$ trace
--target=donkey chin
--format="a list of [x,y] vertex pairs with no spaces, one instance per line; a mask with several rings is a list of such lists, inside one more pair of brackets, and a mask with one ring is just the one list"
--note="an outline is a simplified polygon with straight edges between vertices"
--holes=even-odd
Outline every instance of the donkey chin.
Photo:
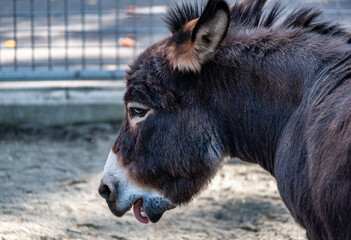
[[138,186],[129,178],[126,170],[119,164],[118,157],[115,153],[111,151],[105,165],[99,189],[99,193],[106,201],[111,212],[118,217],[121,217],[133,207],[134,217],[140,222],[146,224],[150,222],[156,223],[162,216],[165,211],[175,208],[176,205],[156,191],[149,189],[144,189]]

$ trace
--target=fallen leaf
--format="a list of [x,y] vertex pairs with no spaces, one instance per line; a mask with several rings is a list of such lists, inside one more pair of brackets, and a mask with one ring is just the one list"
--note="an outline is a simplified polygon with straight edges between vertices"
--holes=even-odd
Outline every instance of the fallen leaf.
[[9,48],[14,48],[16,45],[16,41],[14,40],[9,40],[5,41],[5,46]]
[[118,42],[121,46],[128,47],[134,47],[136,44],[135,40],[131,38],[127,37],[125,38],[119,38]]
[[118,66],[116,65],[107,65],[106,68],[106,70],[110,71],[114,71],[118,69]]
[[131,5],[126,7],[126,11],[131,12],[135,12],[138,8],[138,6],[135,6]]
[[135,12],[138,10],[138,6],[136,6],[130,5],[132,6],[127,6],[126,8],[127,14],[127,18],[140,18],[140,15]]

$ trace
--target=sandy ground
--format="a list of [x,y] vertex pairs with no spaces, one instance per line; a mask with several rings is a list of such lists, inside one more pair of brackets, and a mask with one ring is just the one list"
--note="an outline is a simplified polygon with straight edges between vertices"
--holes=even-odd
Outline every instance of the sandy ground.
[[93,124],[87,125],[45,129],[30,126],[9,130],[3,127],[0,132],[0,239],[39,239],[43,240],[56,239],[116,239],[120,240],[143,239],[187,239],[191,240],[204,239],[227,239],[294,240],[305,239],[303,230],[293,221],[279,197],[274,179],[258,166],[244,163],[233,159],[228,161],[220,171],[210,186],[188,205],[165,213],[161,222],[157,224],[143,225],[137,222],[130,211],[122,218],[116,218],[110,213],[106,204],[97,192],[101,173],[110,147],[115,139],[119,127],[108,124]]

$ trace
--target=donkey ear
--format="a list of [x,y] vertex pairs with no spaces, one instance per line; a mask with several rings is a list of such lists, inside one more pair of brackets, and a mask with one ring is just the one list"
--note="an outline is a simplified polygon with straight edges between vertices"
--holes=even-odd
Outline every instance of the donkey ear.
[[197,22],[193,30],[191,38],[193,45],[197,52],[200,63],[204,63],[216,50],[220,43],[226,35],[230,20],[230,15],[229,8],[226,2],[222,0],[209,0],[201,16]]
[[230,22],[230,14],[228,4],[223,0],[209,0],[203,12],[200,17],[191,21],[184,25],[181,31],[174,35],[172,39],[176,39],[174,44],[170,46],[167,53],[172,67],[181,71],[188,71],[199,72],[201,69],[201,65],[207,61],[213,56],[222,40],[225,36]]

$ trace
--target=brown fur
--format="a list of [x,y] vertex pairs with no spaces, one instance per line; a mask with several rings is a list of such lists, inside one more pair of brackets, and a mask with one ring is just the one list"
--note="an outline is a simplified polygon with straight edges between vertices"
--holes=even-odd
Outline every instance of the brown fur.
[[[340,240],[351,239],[350,195],[351,189],[351,84],[351,34],[338,25],[322,20],[319,11],[304,8],[296,9],[285,17],[279,15],[284,9],[277,4],[263,11],[266,0],[247,0],[236,4],[230,9],[224,0],[210,0],[203,13],[190,5],[184,5],[170,10],[168,20],[172,36],[150,47],[137,58],[126,75],[127,83],[125,102],[139,102],[153,110],[152,114],[132,129],[127,115],[113,148],[119,154],[131,178],[142,186],[146,186],[160,192],[175,204],[187,203],[208,184],[222,163],[222,156],[227,155],[259,164],[276,178],[281,197],[296,221],[305,229],[309,240]],[[217,38],[212,29],[218,29],[224,34],[223,38]],[[215,23],[227,23],[229,19],[226,31]]]
[[164,52],[165,56],[169,61],[171,67],[180,71],[193,72],[198,72],[201,70],[201,66],[215,55],[216,49],[226,33],[229,22],[229,17],[227,20],[226,15],[229,15],[228,10],[229,10],[227,5],[227,11],[220,10],[217,15],[215,15],[213,19],[208,20],[205,23],[202,17],[191,20],[184,25],[181,29],[169,42]]
[[[165,49],[165,54],[166,58],[170,61],[170,65],[174,69],[178,69],[181,71],[192,71],[196,72],[200,70],[201,66],[199,62],[198,56],[194,45],[189,36],[189,38],[180,44],[176,44],[175,42],[171,42]],[[197,19],[192,20],[185,25],[182,30],[183,34],[188,32],[190,37],[195,27],[195,26],[198,21],[198,17]]]
[[170,65],[174,70],[177,69],[181,71],[192,71],[197,72],[201,69],[201,65],[197,57],[195,48],[193,47],[193,43],[189,40],[182,44],[181,46],[177,47],[176,44],[172,43],[165,49],[165,54],[170,63]]

